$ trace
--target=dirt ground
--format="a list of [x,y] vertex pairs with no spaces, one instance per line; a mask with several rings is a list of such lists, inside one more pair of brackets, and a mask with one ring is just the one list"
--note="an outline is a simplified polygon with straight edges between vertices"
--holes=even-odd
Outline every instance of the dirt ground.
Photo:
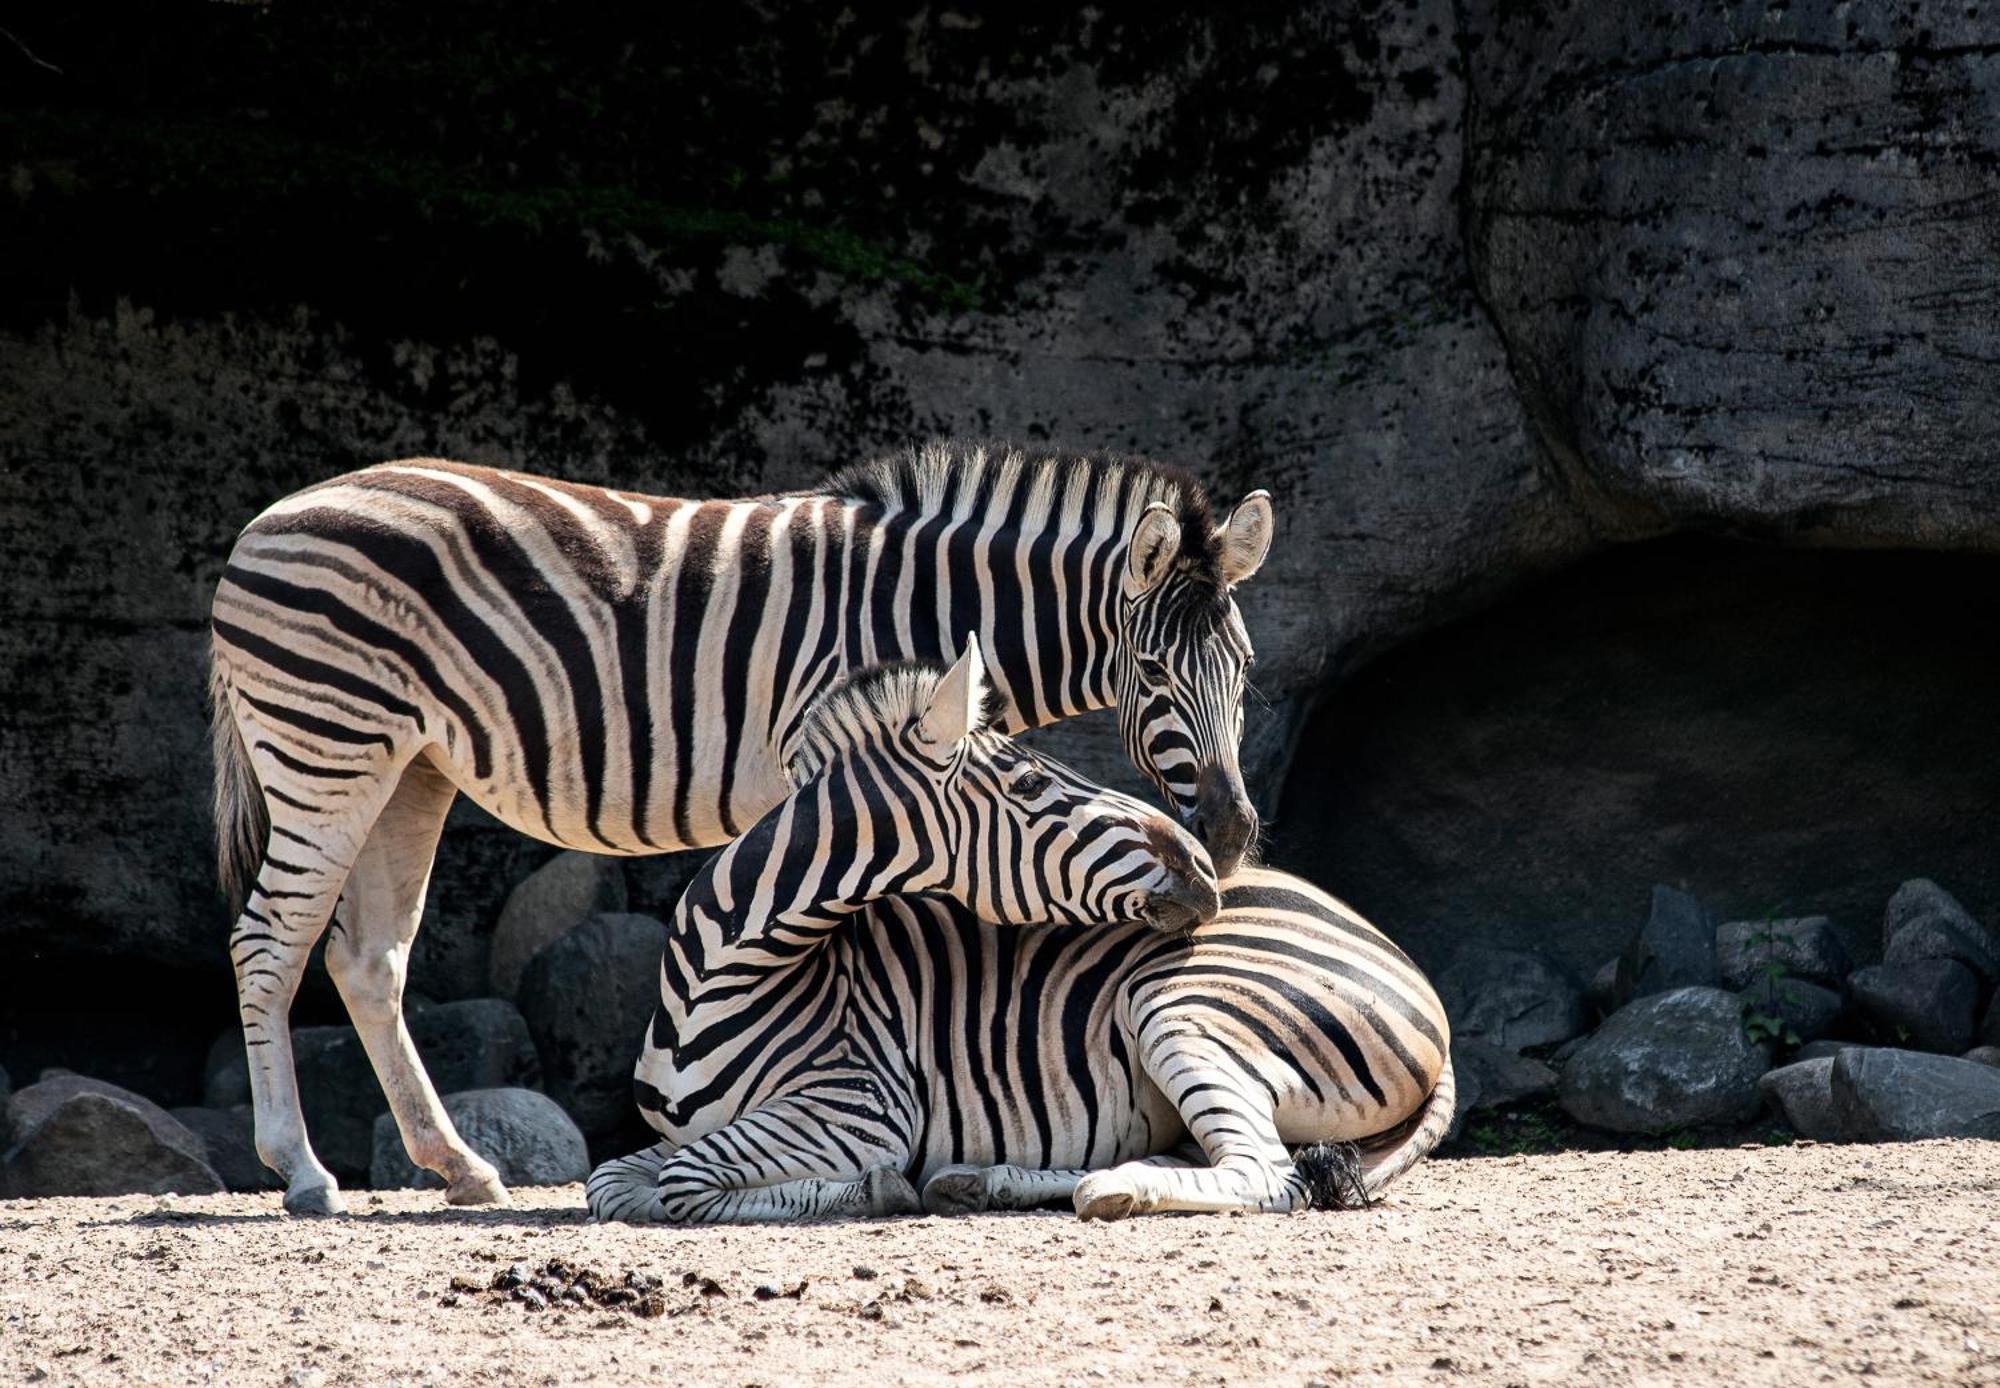
[[450,1212],[436,1193],[355,1194],[353,1218],[301,1222],[280,1216],[276,1196],[0,1202],[0,1383],[528,1384],[1035,1383],[1161,1382],[1848,1383],[2000,1384],[2000,1144],[1959,1141],[1890,1146],[1597,1153],[1436,1161],[1419,1168],[1373,1210],[1278,1217],[1167,1217],[1091,1226],[1059,1214],[914,1219],[786,1228],[637,1229],[586,1224],[577,1187],[521,1191],[511,1211]]

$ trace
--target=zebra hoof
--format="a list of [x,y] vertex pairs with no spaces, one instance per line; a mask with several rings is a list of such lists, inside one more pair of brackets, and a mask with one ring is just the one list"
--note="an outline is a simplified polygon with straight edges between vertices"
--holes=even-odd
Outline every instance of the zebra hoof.
[[915,1188],[899,1170],[885,1165],[870,1170],[863,1178],[863,1193],[868,1213],[877,1216],[919,1214],[923,1212],[923,1204]]
[[955,1216],[985,1212],[991,1204],[991,1195],[985,1169],[971,1166],[955,1166],[941,1169],[928,1180],[922,1190],[923,1209],[932,1215]]
[[489,1171],[481,1173],[468,1173],[451,1182],[446,1189],[446,1203],[455,1206],[467,1206],[486,1205],[511,1206],[511,1200],[508,1191],[495,1172]]
[[315,1184],[288,1189],[283,1198],[283,1208],[288,1214],[296,1216],[337,1216],[347,1214],[346,1205],[336,1185],[329,1184]]
[[1135,1212],[1137,1201],[1135,1193],[1127,1189],[1119,1189],[1096,1174],[1085,1178],[1076,1188],[1073,1199],[1075,1211],[1081,1219],[1110,1222],[1124,1219]]

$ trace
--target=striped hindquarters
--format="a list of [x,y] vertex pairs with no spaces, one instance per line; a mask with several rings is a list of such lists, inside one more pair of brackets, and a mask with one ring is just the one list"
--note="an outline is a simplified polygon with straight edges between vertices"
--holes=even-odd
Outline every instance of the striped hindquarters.
[[1132,985],[1132,1020],[1141,1037],[1199,1034],[1274,1097],[1277,1135],[1287,1143],[1363,1140],[1394,1128],[1422,1109],[1448,1068],[1449,1027],[1443,1008],[1421,971],[1392,942],[1342,903],[1296,877],[1264,869],[1247,869],[1224,883],[1222,913],[1196,930],[1185,958],[1138,974]]

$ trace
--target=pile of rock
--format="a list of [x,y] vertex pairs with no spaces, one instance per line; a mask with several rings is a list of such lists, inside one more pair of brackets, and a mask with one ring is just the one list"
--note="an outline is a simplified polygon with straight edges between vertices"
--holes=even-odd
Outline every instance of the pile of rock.
[[[584,1179],[594,1143],[607,1150],[635,1142],[630,1076],[656,1001],[665,926],[652,916],[629,913],[623,865],[611,858],[564,852],[518,884],[498,918],[489,953],[490,996],[435,1003],[413,993],[405,999],[406,1028],[457,1129],[510,1185],[557,1184]],[[119,1086],[54,1070],[10,1097],[0,1071],[0,1197],[274,1190],[279,1184],[256,1154],[243,1035],[233,1026],[216,1038],[208,1057],[201,1105],[167,1110]],[[386,1188],[439,1184],[409,1162],[361,1039],[349,1025],[295,1027],[292,1042],[303,1110],[314,1150],[345,1186]],[[676,882],[690,869],[674,863]]]
[[1748,1123],[1767,1107],[1803,1137],[1847,1141],[2000,1134],[2000,944],[1943,887],[1920,878],[1900,886],[1885,910],[1882,963],[1856,969],[1833,924],[1823,917],[1716,923],[1696,898],[1672,888],[1655,887],[1649,920],[1583,990],[1550,961],[1532,952],[1469,948],[1437,980],[1453,1024],[1461,1122],[1481,1110],[1552,1097],[1580,1124],[1617,1133],[1654,1135]]

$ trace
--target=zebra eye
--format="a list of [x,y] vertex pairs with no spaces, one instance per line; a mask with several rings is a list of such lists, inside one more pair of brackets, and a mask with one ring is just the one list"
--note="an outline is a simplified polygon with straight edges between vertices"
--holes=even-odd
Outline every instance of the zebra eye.
[[1160,687],[1165,686],[1169,680],[1167,668],[1161,661],[1147,656],[1139,656],[1136,661],[1139,672],[1149,685]]
[[1030,770],[1021,775],[1014,781],[1012,789],[1015,794],[1026,799],[1036,798],[1048,789],[1052,782],[1049,775],[1039,770]]

